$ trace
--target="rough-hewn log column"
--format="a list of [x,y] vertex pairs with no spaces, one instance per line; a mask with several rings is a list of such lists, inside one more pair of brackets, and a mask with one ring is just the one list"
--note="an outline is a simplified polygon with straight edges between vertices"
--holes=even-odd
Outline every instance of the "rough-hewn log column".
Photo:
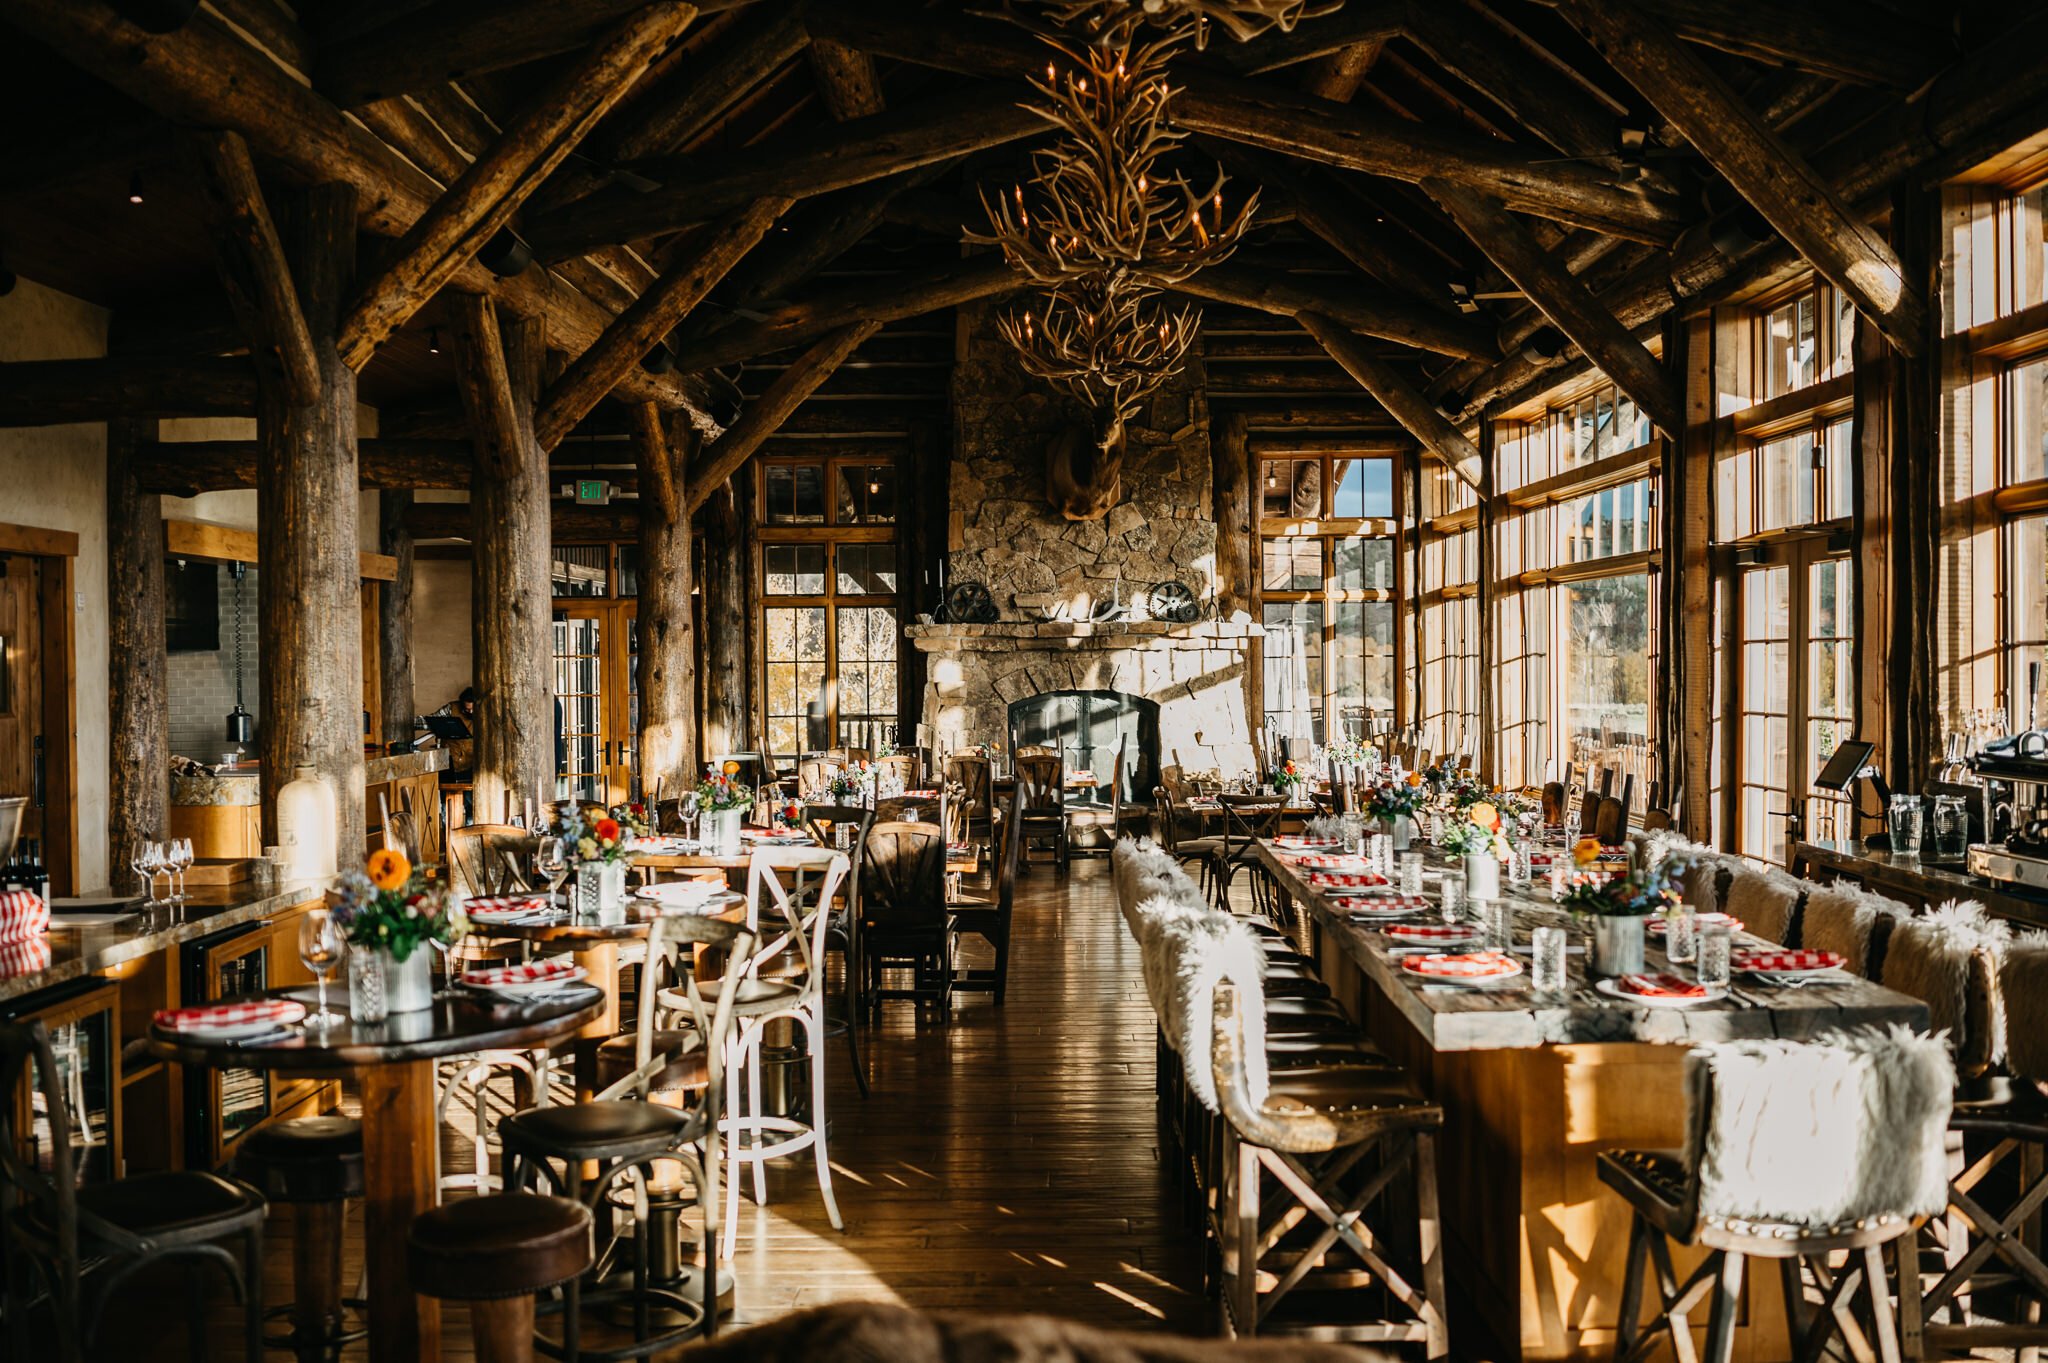
[[[1929,321],[1929,332],[1915,347],[1893,346],[1889,402],[1890,502],[1888,626],[1874,637],[1884,639],[1889,672],[1887,689],[1887,775],[1898,790],[1917,790],[1929,776],[1940,724],[1936,669],[1941,563],[1942,464],[1938,457],[1942,390],[1937,321]],[[1936,249],[1938,194],[1908,186],[1894,194],[1890,230],[1911,284],[1932,289],[1940,257]]]
[[1462,479],[1475,488],[1479,487],[1482,461],[1477,447],[1444,417],[1428,399],[1392,365],[1373,355],[1357,337],[1329,318],[1315,312],[1302,312],[1296,319],[1400,424],[1437,455]]
[[[349,185],[324,183],[304,193],[285,235],[301,309],[319,359],[319,400],[295,406],[281,384],[264,382],[257,413],[258,438],[263,447],[258,473],[259,618],[262,644],[260,740],[266,845],[277,841],[275,797],[299,765],[309,765],[333,788],[339,813],[337,843],[343,866],[353,863],[365,847],[364,776],[361,742],[361,631],[356,403],[356,374],[341,362],[336,343],[341,312],[353,283],[357,196]],[[424,1325],[431,1306],[421,1306],[417,1319]]]
[[545,335],[538,323],[498,316],[488,299],[458,294],[451,301],[458,381],[476,449],[477,475],[471,498],[473,549],[473,662],[478,699],[474,786],[478,817],[499,818],[508,795],[514,803],[554,789],[554,719],[549,673],[551,650],[550,526],[546,460],[534,439],[532,422],[545,350]]
[[1490,197],[1444,181],[1429,180],[1423,186],[1465,233],[1508,278],[1669,436],[1682,430],[1683,414],[1676,384],[1647,349],[1553,253],[1544,249],[1527,226]]
[[1212,424],[1212,497],[1217,536],[1216,581],[1216,611],[1219,618],[1227,619],[1238,611],[1250,611],[1252,603],[1252,512],[1251,497],[1252,475],[1248,418],[1240,411],[1223,412]]
[[1664,795],[1678,828],[1687,836],[1704,842],[1713,821],[1714,571],[1711,547],[1715,469],[1715,394],[1711,315],[1666,323],[1666,356],[1682,386],[1686,408],[1686,426],[1666,442],[1661,483],[1661,540],[1669,569],[1659,575],[1666,588],[1662,677],[1666,730],[1675,740],[1663,745]]
[[381,584],[379,616],[380,690],[384,728],[383,739],[387,742],[412,739],[415,714],[413,600],[414,539],[406,518],[414,497],[409,490],[381,492],[379,499],[379,549],[396,561],[394,580]]
[[1926,295],[1905,276],[1898,257],[1875,229],[1864,223],[1818,172],[1766,123],[1701,57],[1629,0],[1569,0],[1563,9],[1616,69],[1825,277],[1875,320],[1895,347],[1912,356],[1925,341]]
[[138,840],[163,837],[168,830],[169,758],[164,546],[160,496],[139,490],[133,464],[140,442],[152,432],[144,423],[118,419],[107,424],[107,519],[110,770],[107,835],[111,881],[117,894],[140,889],[139,877],[128,868],[129,850]]
[[684,483],[693,436],[684,423],[668,423],[653,404],[637,404],[632,410],[633,442],[641,476],[639,595],[637,601],[639,721],[637,740],[641,791],[650,797],[658,788],[666,797],[682,791],[697,772],[696,645],[692,591],[691,517],[685,507]]
[[750,748],[749,652],[748,567],[745,540],[746,512],[751,500],[743,495],[752,473],[745,470],[719,486],[706,500],[702,513],[703,575],[700,587],[703,677],[702,755],[707,759]]

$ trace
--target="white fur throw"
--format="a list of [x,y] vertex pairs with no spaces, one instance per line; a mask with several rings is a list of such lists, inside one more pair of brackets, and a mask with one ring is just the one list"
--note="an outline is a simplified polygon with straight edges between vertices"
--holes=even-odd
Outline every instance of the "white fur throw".
[[1896,1028],[1840,1033],[1813,1043],[1754,1041],[1699,1048],[1687,1060],[1689,1114],[1687,1165],[1698,1173],[1701,1215],[1820,1227],[1887,1215],[1905,1217],[1936,1214],[1947,1205],[1947,1166],[1944,1140],[1956,1075],[1946,1047],[1940,1040]]
[[1845,957],[1845,969],[1858,975],[1866,973],[1871,937],[1881,917],[1907,917],[1911,912],[1905,905],[1846,883],[1815,888],[1809,896],[1803,920],[1801,946],[1806,949],[1833,951]]
[[1653,869],[1674,854],[1694,859],[1711,859],[1716,855],[1710,847],[1687,839],[1674,830],[1664,829],[1630,834],[1632,865],[1638,869]]
[[1928,1006],[1931,1031],[1948,1034],[1960,1071],[1975,1075],[2004,1057],[2004,1027],[1996,969],[2011,940],[2011,929],[2005,922],[1988,918],[1980,905],[1951,900],[1922,916],[1900,920],[1892,930],[1882,966],[1882,984],[1925,1001]]
[[2004,1005],[2006,1058],[2012,1072],[2034,1081],[2048,1080],[2048,933],[2032,932],[2020,936],[2008,945],[2000,969],[2000,992]]
[[1810,887],[1780,872],[1741,866],[1732,872],[1725,910],[1743,923],[1748,932],[1780,944],[1786,943],[1798,897]]
[[1167,1041],[1181,1058],[1190,1090],[1211,1113],[1220,1110],[1215,1090],[1212,1051],[1214,994],[1219,984],[1228,981],[1238,994],[1243,1062],[1249,1099],[1254,1106],[1264,1102],[1270,1087],[1265,1047],[1264,954],[1255,932],[1232,915],[1214,909],[1176,863],[1146,840],[1124,839],[1112,850],[1113,871],[1123,915],[1141,950],[1146,990]]

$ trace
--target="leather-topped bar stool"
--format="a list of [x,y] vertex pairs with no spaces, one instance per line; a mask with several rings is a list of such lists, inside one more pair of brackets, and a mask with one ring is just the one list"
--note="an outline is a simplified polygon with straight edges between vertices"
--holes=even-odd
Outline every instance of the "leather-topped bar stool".
[[[469,1302],[474,1348],[478,1363],[529,1363],[534,1354],[535,1295],[574,1281],[593,1263],[593,1219],[587,1207],[570,1199],[531,1193],[508,1193],[464,1199],[429,1211],[415,1219],[409,1235],[409,1266],[414,1288],[422,1295]],[[562,1356],[573,1360],[579,1352],[574,1316],[567,1321]]]
[[366,1335],[363,1328],[347,1328],[345,1308],[363,1310],[363,1303],[341,1297],[343,1222],[347,1200],[364,1196],[363,1135],[359,1119],[334,1114],[275,1122],[257,1128],[243,1139],[235,1159],[236,1175],[273,1201],[294,1207],[293,1273],[295,1301],[265,1314],[291,1322],[289,1334],[266,1336],[267,1346],[290,1350],[304,1363],[336,1359],[344,1346]]

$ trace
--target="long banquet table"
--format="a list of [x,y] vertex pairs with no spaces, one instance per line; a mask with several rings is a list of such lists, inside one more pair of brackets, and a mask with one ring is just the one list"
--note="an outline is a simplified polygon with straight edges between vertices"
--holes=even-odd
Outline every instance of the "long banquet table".
[[[1597,1177],[1597,1154],[1611,1148],[1677,1149],[1683,1141],[1682,1060],[1688,1043],[1771,1037],[1804,1038],[1844,1026],[1900,1023],[1924,1030],[1928,1015],[1921,1001],[1857,978],[1800,988],[1748,986],[1739,977],[1725,1000],[1681,1009],[1629,1004],[1594,991],[1586,980],[1584,954],[1568,955],[1569,985],[1561,997],[1537,999],[1527,987],[1478,989],[1430,984],[1402,971],[1391,940],[1371,924],[1355,921],[1267,842],[1256,853],[1286,902],[1304,906],[1320,974],[1380,1048],[1405,1063],[1446,1112],[1438,1167],[1455,1319],[1479,1320],[1508,1356],[1542,1360],[1611,1358],[1629,1228],[1628,1209]],[[1775,1274],[1748,1278],[1735,1357],[1761,1361],[1789,1356]],[[1503,891],[1517,906],[1517,945],[1541,922],[1567,922],[1540,877],[1529,892]],[[1669,968],[1653,943],[1648,967]]]

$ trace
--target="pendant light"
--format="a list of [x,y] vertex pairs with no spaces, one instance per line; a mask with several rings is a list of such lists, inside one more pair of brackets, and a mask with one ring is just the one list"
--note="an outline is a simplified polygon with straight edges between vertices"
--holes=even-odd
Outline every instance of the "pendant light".
[[255,734],[253,717],[244,709],[244,661],[245,627],[244,586],[247,565],[237,560],[228,566],[233,582],[234,642],[235,648],[235,706],[225,720],[226,739],[242,747],[253,743]]

